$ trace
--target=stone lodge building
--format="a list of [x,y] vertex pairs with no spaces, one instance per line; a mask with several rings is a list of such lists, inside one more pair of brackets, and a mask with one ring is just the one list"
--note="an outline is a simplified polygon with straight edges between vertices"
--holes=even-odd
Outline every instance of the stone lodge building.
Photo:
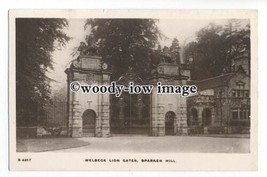
[[188,81],[188,84],[195,84],[198,88],[198,94],[187,98],[187,102],[188,120],[189,132],[193,134],[194,133],[249,133],[250,129],[250,81],[248,63],[244,67],[238,63],[244,64],[249,59],[241,57],[243,58],[236,59],[236,63],[234,64],[231,72],[223,74],[219,76],[198,81]]

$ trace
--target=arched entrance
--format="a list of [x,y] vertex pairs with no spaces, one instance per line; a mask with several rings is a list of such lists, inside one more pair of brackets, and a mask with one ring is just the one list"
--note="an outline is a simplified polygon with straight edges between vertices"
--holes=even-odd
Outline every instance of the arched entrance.
[[92,109],[88,109],[85,111],[84,112],[82,116],[82,118],[83,122],[82,120],[83,129],[82,134],[83,136],[87,136],[94,137],[95,135],[95,129],[96,119],[96,115],[95,111],[92,110]]
[[174,121],[176,116],[174,112],[172,111],[168,111],[165,116],[165,135],[174,135]]
[[202,113],[202,122],[204,127],[212,126],[211,125],[211,112],[210,108],[205,108]]
[[[111,96],[111,123],[110,121],[111,129],[112,134],[144,134],[148,135],[150,128],[150,94],[130,94],[127,92],[123,92],[119,97]],[[136,85],[144,85],[143,79],[139,78],[130,66],[129,71],[125,74],[120,77],[116,82],[119,85],[123,85],[128,88],[130,82],[132,82]]]
[[113,134],[149,134],[149,95],[139,94],[131,94],[124,92],[119,98],[115,97],[112,97],[112,101],[111,122],[111,130]]

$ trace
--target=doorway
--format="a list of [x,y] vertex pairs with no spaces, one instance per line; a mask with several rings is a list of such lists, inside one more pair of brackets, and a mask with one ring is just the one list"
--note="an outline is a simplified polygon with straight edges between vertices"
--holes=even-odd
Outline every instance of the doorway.
[[175,114],[173,111],[168,111],[165,116],[165,135],[174,135],[174,123],[176,115]]
[[96,115],[95,111],[92,110],[92,109],[88,109],[85,111],[84,112],[82,116],[82,120],[83,120],[82,122],[83,126],[82,135],[85,137],[94,137],[95,135],[95,129],[96,119]]
[[209,108],[205,108],[202,113],[202,117],[203,125],[204,127],[208,127],[211,126],[211,110]]

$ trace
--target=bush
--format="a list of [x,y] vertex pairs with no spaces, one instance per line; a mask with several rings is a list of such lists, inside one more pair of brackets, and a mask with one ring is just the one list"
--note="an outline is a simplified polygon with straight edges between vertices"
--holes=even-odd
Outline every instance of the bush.
[[208,133],[211,134],[221,134],[225,133],[224,127],[209,127],[208,129]]
[[44,125],[43,128],[53,136],[58,136],[60,135],[63,128],[64,127],[57,125],[59,124],[53,123],[47,123],[47,125]]
[[230,126],[242,126],[249,127],[250,125],[250,121],[231,121],[230,124]]
[[204,128],[202,127],[191,127],[187,129],[189,130],[188,133],[191,134],[203,134],[204,132]]

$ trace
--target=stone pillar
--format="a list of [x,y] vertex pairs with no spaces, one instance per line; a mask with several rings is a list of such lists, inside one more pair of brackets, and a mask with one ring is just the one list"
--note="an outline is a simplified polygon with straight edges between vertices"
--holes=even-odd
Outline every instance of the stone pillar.
[[[182,134],[187,135],[187,112],[186,97],[173,93],[173,98],[168,94],[157,94],[157,84],[159,81],[163,85],[185,85],[188,77],[180,74],[178,65],[174,63],[160,63],[157,68],[154,74],[150,80],[150,83],[154,85],[155,87],[152,93],[152,97],[151,102],[152,106],[151,117],[151,136],[165,136],[165,115],[168,111],[172,111],[176,113],[176,118],[174,121],[174,134]],[[175,106],[178,109],[173,110]]]
[[204,108],[199,106],[197,110],[198,112],[199,126],[202,126],[203,124],[202,115],[203,109]]
[[188,133],[187,116],[187,111],[186,98],[184,97],[180,97],[180,98],[177,105],[176,118],[177,116],[176,120],[175,133],[177,135],[187,135]]
[[138,94],[137,97],[137,112],[138,120],[142,120],[142,110],[144,106],[143,103],[142,99],[142,95],[140,94]]
[[[101,106],[102,122],[101,121],[102,127],[102,137],[109,137],[111,136],[110,131],[110,95],[106,93],[101,95],[102,99],[100,100],[102,101]],[[109,75],[104,74],[103,77],[103,85],[108,85],[110,81]]]
[[[182,135],[187,135],[188,133],[187,116],[187,101],[186,99],[188,98],[180,96],[179,99],[178,104],[179,102],[179,120],[180,130],[177,132],[181,132]],[[186,83],[186,80],[182,80],[181,83],[183,85],[187,84]]]
[[215,109],[213,108],[211,108],[211,127],[216,126],[215,119]]
[[102,133],[102,137],[109,137],[111,136],[110,131],[110,117],[109,113],[110,115],[109,109],[110,111],[110,106],[106,104],[102,105],[102,130],[101,135]]
[[[74,93],[69,91],[69,88],[68,90],[68,95],[69,93],[68,102],[68,136],[72,136],[72,122],[73,118],[72,120],[73,114],[73,95]],[[69,81],[68,84],[69,86]]]
[[75,99],[72,104],[73,104],[73,109],[72,124],[72,137],[81,137],[82,135],[82,114],[81,116],[79,101],[75,101]]
[[158,125],[158,136],[164,136],[165,134],[165,119],[164,108],[162,104],[163,102],[163,96],[162,94],[158,94],[158,118],[157,116],[158,121],[157,119]]
[[187,118],[187,110],[186,106],[182,104],[180,108],[180,123],[181,131],[182,135],[187,135],[188,133]]
[[158,105],[158,97],[157,92],[154,88],[151,95],[151,110],[152,108],[151,113],[151,135],[154,136],[159,136],[159,126],[158,122],[159,112],[160,107]]

